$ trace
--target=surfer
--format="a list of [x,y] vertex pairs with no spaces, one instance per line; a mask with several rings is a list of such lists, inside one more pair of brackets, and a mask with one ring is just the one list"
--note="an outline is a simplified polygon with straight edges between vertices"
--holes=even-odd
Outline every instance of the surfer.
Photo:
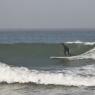
[[71,55],[69,51],[69,47],[67,46],[63,43],[62,42],[62,46],[64,47],[64,55],[67,56],[67,55],[71,56]]

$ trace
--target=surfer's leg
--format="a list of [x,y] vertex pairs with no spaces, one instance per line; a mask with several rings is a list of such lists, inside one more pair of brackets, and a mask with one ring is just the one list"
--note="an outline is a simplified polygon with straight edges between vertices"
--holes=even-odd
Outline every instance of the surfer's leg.
[[71,56],[70,50],[69,52],[68,50],[68,55]]
[[64,54],[66,57],[66,51],[64,49]]
[[70,53],[68,48],[67,52],[70,57]]

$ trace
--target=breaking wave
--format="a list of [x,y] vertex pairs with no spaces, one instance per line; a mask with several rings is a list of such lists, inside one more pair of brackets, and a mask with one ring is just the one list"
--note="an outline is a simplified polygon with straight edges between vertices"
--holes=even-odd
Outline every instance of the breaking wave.
[[67,58],[72,60],[81,59],[94,59],[95,61],[95,48],[92,49],[82,54],[76,56],[68,57]]
[[69,41],[65,43],[72,44],[79,44],[90,45],[94,45],[95,43],[95,42],[83,42],[79,40],[75,41]]
[[44,71],[32,70],[25,67],[12,67],[6,64],[2,63],[0,63],[0,82],[3,83],[1,82],[14,83],[30,83],[28,82],[39,84],[44,84],[46,85],[51,84],[58,85],[73,86],[95,86],[95,65],[90,65],[83,67],[67,68],[63,70],[52,72],[48,71]]
[[49,57],[52,59],[54,58],[57,59],[62,59],[62,58],[71,60],[84,59],[94,59],[95,61],[95,48],[92,49],[82,54],[74,56],[64,57],[62,57],[58,56],[60,57],[54,56]]
[[[13,67],[4,63],[0,62],[0,83],[4,82],[9,83],[27,83],[31,82],[32,83],[48,85],[49,84],[59,85],[72,86],[95,86],[95,64],[91,65],[84,66],[80,67],[70,67],[66,68],[63,70],[58,70],[51,72],[53,71],[46,71],[42,70],[44,71],[30,69],[26,67],[15,67],[15,66]],[[70,57],[72,59],[95,59],[95,48],[92,49],[86,52],[76,56]],[[10,52],[13,48],[13,47],[10,50]],[[14,48],[13,52],[15,50]],[[23,47],[22,45],[21,47]]]

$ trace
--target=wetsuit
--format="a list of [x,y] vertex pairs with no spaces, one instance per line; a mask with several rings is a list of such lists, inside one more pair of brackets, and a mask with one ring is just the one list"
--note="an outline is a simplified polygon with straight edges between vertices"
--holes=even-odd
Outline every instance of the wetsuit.
[[69,48],[64,44],[62,44],[64,48],[64,54],[65,56],[69,55],[70,56]]

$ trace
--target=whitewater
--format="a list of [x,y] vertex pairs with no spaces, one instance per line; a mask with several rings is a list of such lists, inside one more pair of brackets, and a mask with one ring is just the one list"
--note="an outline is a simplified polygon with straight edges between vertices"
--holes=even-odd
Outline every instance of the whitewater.
[[58,85],[73,86],[95,86],[95,65],[90,65],[81,67],[71,68],[65,68],[65,70],[60,70],[53,72],[48,71],[44,71],[32,70],[25,67],[12,67],[6,64],[2,63],[0,63],[0,82],[3,83],[1,82],[12,83],[28,83],[32,82],[30,83],[41,84],[47,85],[51,84]]

